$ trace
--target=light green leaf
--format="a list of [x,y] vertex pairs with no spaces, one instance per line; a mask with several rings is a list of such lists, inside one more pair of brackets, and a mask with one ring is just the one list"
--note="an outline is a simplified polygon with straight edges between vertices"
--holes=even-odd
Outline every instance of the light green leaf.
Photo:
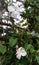
[[9,44],[12,48],[17,42],[17,38],[15,38],[11,37],[9,40]]
[[39,38],[39,33],[36,33],[36,37]]
[[31,44],[26,44],[25,46],[26,50],[29,50],[31,46]]
[[25,47],[26,51],[29,50],[30,50],[31,53],[35,52],[33,45],[29,44],[26,44]]
[[6,51],[6,46],[0,45],[0,51],[3,55]]
[[37,56],[36,54],[36,59],[39,65],[39,55]]

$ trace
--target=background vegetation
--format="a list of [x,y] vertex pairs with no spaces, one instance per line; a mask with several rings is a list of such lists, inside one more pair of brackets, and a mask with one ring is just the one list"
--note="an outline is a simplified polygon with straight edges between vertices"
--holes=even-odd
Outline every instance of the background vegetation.
[[[39,65],[39,0],[25,0],[24,7],[25,5],[25,12],[22,12],[24,13],[20,15],[25,19],[27,18],[28,23],[26,24],[28,24],[28,28],[27,29],[25,28],[21,28],[18,26],[14,25],[13,21],[14,22],[15,21],[11,18],[13,17],[10,17],[10,21],[12,22],[12,25],[1,22],[3,20],[0,19],[0,65]],[[23,57],[22,56],[20,60],[16,58],[16,45],[20,46],[18,47],[23,47],[27,53],[27,56]],[[1,35],[3,32],[3,27],[2,29],[1,25],[7,25],[8,27],[8,25],[12,27],[9,29],[4,30],[7,34],[3,36],[1,36]],[[3,9],[6,9],[7,11],[7,5],[4,1],[4,0],[1,1]],[[28,10],[28,5],[30,7]],[[15,31],[18,30],[18,33]],[[12,34],[12,32],[13,32],[13,33]]]

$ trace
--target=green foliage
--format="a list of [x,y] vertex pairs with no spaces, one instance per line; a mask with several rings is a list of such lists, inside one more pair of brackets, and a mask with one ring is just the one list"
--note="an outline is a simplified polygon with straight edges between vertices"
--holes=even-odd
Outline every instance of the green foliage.
[[39,64],[39,55],[36,55],[36,59],[38,64]]
[[[0,65],[39,65],[39,0],[25,0],[24,7],[25,5],[25,12],[22,12],[24,13],[20,16],[23,16],[24,19],[28,18],[27,19],[29,25],[27,31],[26,29],[22,29],[18,27],[14,26],[14,25],[12,22],[13,25],[11,26],[12,28],[8,30],[5,30],[6,33],[7,31],[7,35],[6,35],[3,37],[0,36],[0,61]],[[23,47],[27,53],[27,56],[23,57],[19,60],[16,58],[16,45],[20,46],[18,47]],[[6,8],[7,11],[7,4],[4,2],[2,2],[3,8]],[[2,34],[3,30],[3,29],[0,28],[0,35]],[[32,31],[35,31],[35,35],[31,34]],[[13,19],[11,18],[10,17],[10,21],[13,22]],[[15,31],[18,30],[18,33]],[[27,8],[30,7],[29,9]],[[5,4],[4,5],[4,3],[5,3]],[[9,34],[9,32],[10,32],[10,33]],[[12,32],[13,32],[13,33],[12,34]]]
[[3,55],[6,51],[6,46],[4,46],[0,44],[0,51]]
[[15,44],[16,46],[17,40],[17,38],[15,38],[11,37],[9,40],[9,44],[12,48]]

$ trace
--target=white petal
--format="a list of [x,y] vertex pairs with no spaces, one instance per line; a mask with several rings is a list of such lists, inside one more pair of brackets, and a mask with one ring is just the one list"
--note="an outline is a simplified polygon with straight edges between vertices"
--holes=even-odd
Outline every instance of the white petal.
[[32,7],[30,6],[29,5],[27,9],[30,9]]
[[10,17],[16,18],[17,18],[17,17],[19,14],[20,13],[14,10],[10,15],[12,16]]
[[12,25],[12,22],[11,21],[7,21],[9,22],[7,23]]
[[16,0],[13,0],[13,2],[16,2]]
[[26,56],[27,54],[25,50],[25,49],[22,48],[21,54],[22,56]]
[[19,55],[20,54],[21,55],[20,47],[19,49],[18,47],[16,54]]
[[20,8],[19,7],[19,12],[24,12],[25,11],[24,7]]
[[18,48],[16,53],[16,57],[17,59],[21,59],[21,53],[20,48]]
[[27,23],[27,19],[23,20],[24,21],[20,24],[21,26],[26,23]]
[[22,2],[17,1],[16,3],[18,6],[22,6],[23,5]]
[[2,22],[4,23],[8,23],[6,22],[8,21],[3,19]]
[[19,49],[21,53],[22,56],[26,56],[27,54],[24,48],[22,47],[19,48]]
[[19,18],[18,20],[16,19],[14,19],[14,24],[16,24],[20,22]]
[[2,26],[4,30],[5,29],[8,27],[4,25]]
[[23,19],[20,15],[16,15],[18,16],[14,19],[14,24],[20,23]]
[[21,48],[18,48],[16,54],[16,56],[19,60],[22,56],[26,56],[27,54],[27,53],[23,47],[19,47]]
[[19,27],[27,29],[28,27],[28,25],[24,26],[21,26]]
[[18,55],[17,53],[16,58],[20,60],[21,59],[21,55],[19,53]]
[[8,16],[8,12],[4,12],[3,17]]
[[2,35],[1,33],[1,36],[5,36],[6,34],[7,33],[3,33]]
[[13,12],[14,10],[13,6],[11,4],[9,7],[8,5],[8,10],[9,12]]
[[8,27],[8,29],[12,27],[8,26],[7,29]]

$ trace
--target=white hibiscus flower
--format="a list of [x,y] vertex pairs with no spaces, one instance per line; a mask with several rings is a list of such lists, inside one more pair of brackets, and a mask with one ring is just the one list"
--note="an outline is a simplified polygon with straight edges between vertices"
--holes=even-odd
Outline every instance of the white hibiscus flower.
[[[15,25],[19,24],[20,23],[20,27],[23,28],[27,28],[28,26],[29,25],[22,26],[22,24],[25,24],[23,23],[27,21],[23,20],[23,17],[21,16],[22,12],[26,11],[25,10],[23,2],[25,0],[19,0],[21,1],[17,0],[6,0],[8,3],[8,5],[9,17],[12,17],[14,20],[14,24],[17,24]],[[6,15],[7,16],[6,12],[7,13],[6,11],[4,15],[5,16]],[[19,22],[24,21],[22,23]],[[19,25],[18,25],[18,26],[19,26]]]
[[22,55],[23,57],[27,55],[27,53],[23,47],[21,47],[17,49],[16,56],[17,59],[21,59]]

